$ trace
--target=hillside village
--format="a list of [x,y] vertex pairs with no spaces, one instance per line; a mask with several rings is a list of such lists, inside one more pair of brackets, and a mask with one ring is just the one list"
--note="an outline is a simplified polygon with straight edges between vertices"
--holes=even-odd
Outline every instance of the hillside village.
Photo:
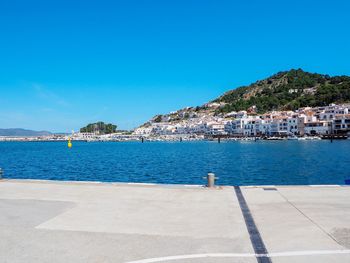
[[239,87],[229,91],[218,98],[200,107],[189,107],[164,115],[158,115],[134,131],[134,134],[142,136],[152,136],[184,134],[207,136],[222,136],[245,137],[253,136],[268,137],[274,136],[283,137],[296,137],[322,135],[326,136],[332,134],[345,135],[350,132],[350,117],[349,113],[350,97],[350,76],[333,76],[306,72],[301,69],[281,72],[247,86]]
[[[150,122],[136,129],[133,134],[143,136],[172,135],[183,134],[206,135],[214,135],[251,136],[305,136],[339,134],[347,134],[350,130],[350,113],[349,115],[350,104],[345,104],[341,105],[331,104],[332,105],[321,107],[307,107],[301,108],[295,111],[273,111],[263,114],[257,114],[253,111],[246,111],[232,112],[228,113],[223,116],[217,116],[213,114],[206,114],[204,113],[196,114],[180,121],[169,121],[167,116],[161,120],[157,119]],[[212,103],[205,106],[216,109],[224,105],[217,103]],[[183,115],[182,111],[175,113],[171,115]]]

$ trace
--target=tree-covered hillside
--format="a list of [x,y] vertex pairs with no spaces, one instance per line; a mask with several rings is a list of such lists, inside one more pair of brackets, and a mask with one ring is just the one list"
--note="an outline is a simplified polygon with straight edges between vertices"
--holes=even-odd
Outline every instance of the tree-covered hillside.
[[103,122],[98,122],[96,123],[88,124],[87,126],[80,129],[80,132],[85,133],[91,133],[104,134],[108,134],[115,133],[117,129],[117,125],[110,124],[106,124]]
[[301,69],[293,69],[289,71],[280,72],[266,79],[254,83],[248,86],[241,87],[228,91],[220,97],[210,102],[198,107],[188,107],[169,114],[161,115],[157,115],[142,126],[147,128],[151,123],[168,122],[174,123],[194,118],[212,115],[223,116],[230,112],[235,111],[247,110],[251,113],[255,112],[260,114],[275,110],[296,110],[302,107],[308,107],[325,106],[334,103],[340,104],[350,102],[350,76],[337,76],[331,77],[328,75],[324,75],[306,72]]
[[227,104],[216,111],[217,113],[224,112],[222,113],[233,111],[246,110],[256,105],[258,113],[262,113],[273,110],[295,110],[301,107],[310,106],[323,106],[332,103],[341,103],[350,101],[350,77],[346,76],[338,76],[332,77],[325,75],[309,73],[299,69],[278,73],[264,80],[255,83],[249,86],[240,87],[234,90],[229,91],[213,102],[223,102]]

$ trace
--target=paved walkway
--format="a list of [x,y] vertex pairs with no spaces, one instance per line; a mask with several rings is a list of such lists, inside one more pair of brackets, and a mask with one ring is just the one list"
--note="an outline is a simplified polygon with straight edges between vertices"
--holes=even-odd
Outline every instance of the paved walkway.
[[66,262],[123,263],[178,262],[200,263],[215,262],[219,263],[234,262],[350,262],[350,187],[335,186],[331,187],[225,187],[213,190],[192,186],[163,186],[116,184],[7,180],[0,180],[0,262],[17,263]]

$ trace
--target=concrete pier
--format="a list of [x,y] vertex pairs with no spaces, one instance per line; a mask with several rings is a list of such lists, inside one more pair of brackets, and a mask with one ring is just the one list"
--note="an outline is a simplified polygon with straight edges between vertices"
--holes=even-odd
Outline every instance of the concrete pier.
[[350,262],[350,187],[337,186],[231,187],[212,189],[196,186],[88,183],[20,180],[0,180],[0,262],[22,263],[61,262],[98,262],[129,263],[172,262],[201,263],[214,262],[218,263],[235,262],[318,262]]

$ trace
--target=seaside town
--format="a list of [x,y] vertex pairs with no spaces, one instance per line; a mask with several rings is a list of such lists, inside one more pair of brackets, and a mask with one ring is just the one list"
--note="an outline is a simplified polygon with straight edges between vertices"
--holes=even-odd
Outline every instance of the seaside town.
[[[139,128],[134,131],[134,135],[147,136],[188,135],[201,135],[209,138],[213,136],[239,137],[282,138],[298,138],[323,136],[325,138],[334,135],[342,136],[346,137],[350,130],[350,113],[349,115],[350,104],[338,105],[332,104],[325,107],[317,107],[313,108],[309,107],[301,108],[296,111],[274,111],[260,115],[256,114],[256,110],[254,106],[247,111],[231,112],[222,116],[199,114],[188,118],[176,123],[169,122],[167,119],[163,119],[159,122],[152,122]],[[208,107],[220,107],[220,103],[212,103],[205,106]]]
[[[254,140],[259,139],[274,140],[297,139],[301,140],[328,139],[346,139],[350,133],[350,113],[349,115],[350,104],[345,104],[341,105],[333,104],[323,107],[307,107],[301,108],[295,111],[274,111],[260,115],[256,113],[256,107],[252,107],[246,111],[232,112],[222,115],[213,113],[215,112],[211,110],[219,108],[223,105],[219,103],[209,103],[204,106],[212,111],[202,111],[196,112],[188,108],[174,112],[168,115],[159,115],[151,121],[132,131],[128,132],[118,132],[110,134],[102,134],[98,131],[94,132],[72,132],[72,134],[58,135],[52,134],[52,135],[33,137],[0,137],[0,141],[58,141],[71,139],[78,141],[147,141],[208,140],[216,138],[232,140]],[[171,116],[177,116],[174,122]]]

